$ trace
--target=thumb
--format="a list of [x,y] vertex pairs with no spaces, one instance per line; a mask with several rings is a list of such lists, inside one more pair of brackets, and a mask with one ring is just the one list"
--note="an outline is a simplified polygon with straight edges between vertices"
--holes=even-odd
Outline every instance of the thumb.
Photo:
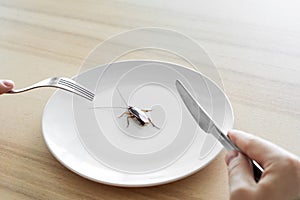
[[248,189],[246,188],[250,188],[255,184],[255,180],[253,179],[253,175],[252,166],[248,158],[241,153],[237,151],[231,151],[226,154],[225,160],[227,165],[228,165],[229,183],[231,193],[237,192],[240,191],[244,191]]
[[14,83],[12,81],[8,80],[0,80],[0,94],[8,92],[8,91],[12,90],[13,86],[14,88]]

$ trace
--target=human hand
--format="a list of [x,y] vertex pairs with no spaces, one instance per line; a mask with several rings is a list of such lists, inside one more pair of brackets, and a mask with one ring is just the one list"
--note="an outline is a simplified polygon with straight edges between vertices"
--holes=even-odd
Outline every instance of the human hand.
[[14,82],[9,80],[0,80],[0,94],[6,93],[7,92],[13,89],[14,85]]
[[[277,146],[267,141],[241,131],[230,131],[228,135],[234,144],[238,146],[244,154],[235,151],[231,151],[226,154],[225,161],[228,166],[230,193],[230,200],[277,200],[300,200],[300,159],[296,156]],[[259,182],[257,184],[254,179],[252,167],[248,158],[244,155],[246,155],[251,159],[257,161],[264,169],[264,171]]]

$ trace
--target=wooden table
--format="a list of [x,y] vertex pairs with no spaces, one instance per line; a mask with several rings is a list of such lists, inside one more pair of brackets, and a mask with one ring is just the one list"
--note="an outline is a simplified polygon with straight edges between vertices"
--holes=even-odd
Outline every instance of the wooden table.
[[[64,76],[71,77],[77,74],[83,60],[94,47],[111,36],[130,29],[149,26],[167,28],[184,33],[203,45],[215,63],[222,77],[225,90],[233,106],[235,117],[234,128],[244,130],[272,141],[300,156],[300,85],[300,16],[299,9],[300,5],[293,1],[217,1],[162,1],[132,1],[124,0],[108,1],[88,0],[84,1],[74,0],[46,1],[28,0],[0,0],[0,78],[14,80],[17,88],[29,85],[44,78],[56,76]],[[170,199],[228,199],[227,172],[223,152],[208,166],[194,175],[173,183],[147,188],[123,188],[108,186],[84,179],[62,166],[51,154],[47,148],[42,137],[41,122],[44,107],[54,90],[44,89],[13,96],[3,95],[0,99],[0,199]]]

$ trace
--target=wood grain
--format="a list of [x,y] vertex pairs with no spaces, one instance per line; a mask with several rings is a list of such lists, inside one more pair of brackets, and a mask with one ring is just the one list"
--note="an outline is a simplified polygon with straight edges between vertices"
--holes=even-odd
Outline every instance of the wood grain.
[[[18,87],[26,86],[44,78],[56,76],[72,76],[78,73],[81,64],[91,50],[101,42],[118,33],[140,27],[159,27],[172,29],[187,35],[203,45],[219,70],[224,84],[224,88],[232,103],[235,116],[235,128],[251,132],[278,144],[300,156],[300,122],[300,22],[299,3],[292,1],[238,1],[234,0],[224,1],[157,1],[136,1],[120,0],[108,1],[88,0],[84,1],[76,0],[44,1],[30,0],[0,0],[0,79],[13,79]],[[227,174],[223,152],[206,168],[189,177],[174,183],[148,188],[122,188],[103,185],[84,179],[65,168],[50,154],[42,138],[41,121],[44,106],[54,90],[38,90],[14,96],[3,95],[0,99],[0,199],[171,199],[212,199],[219,200],[228,199]],[[148,51],[128,55],[122,59],[135,59],[152,58],[181,63],[179,57]]]

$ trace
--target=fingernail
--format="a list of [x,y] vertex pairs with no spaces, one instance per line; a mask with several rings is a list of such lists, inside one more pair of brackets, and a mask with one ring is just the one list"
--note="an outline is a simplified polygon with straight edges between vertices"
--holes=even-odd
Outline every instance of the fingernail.
[[227,136],[230,140],[231,139],[230,136],[231,133],[229,132],[228,131]]
[[4,80],[3,83],[7,88],[10,88],[14,86],[14,82],[10,80]]
[[235,130],[231,129],[233,130],[229,130],[227,136],[228,134],[229,139],[230,137],[230,136],[235,134]]
[[228,166],[229,164],[233,158],[237,157],[238,155],[238,151],[233,150],[233,151],[228,152],[225,157],[225,161]]

